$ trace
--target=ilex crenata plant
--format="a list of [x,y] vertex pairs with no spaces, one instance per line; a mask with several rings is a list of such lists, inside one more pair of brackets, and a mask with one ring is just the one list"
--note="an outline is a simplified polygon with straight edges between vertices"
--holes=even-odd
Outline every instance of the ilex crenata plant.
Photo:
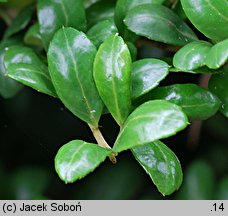
[[[0,45],[0,92],[3,97],[8,98],[13,96],[25,85],[62,101],[66,108],[78,118],[85,122],[91,130],[98,144],[78,140],[74,140],[62,146],[55,157],[55,168],[60,178],[66,183],[72,183],[84,177],[95,169],[108,157],[113,164],[118,163],[118,154],[126,150],[130,150],[133,156],[146,172],[163,195],[169,195],[178,189],[181,185],[183,176],[180,163],[177,157],[161,140],[174,135],[185,128],[194,120],[204,120],[210,118],[219,110],[228,118],[228,71],[226,65],[228,54],[228,0],[183,0],[179,1],[159,0],[65,0],[39,0],[33,4],[23,8],[15,19],[9,21],[3,12],[2,17],[9,26],[5,32]],[[168,58],[137,58],[137,43],[142,39],[162,47],[166,44],[172,50],[177,50]],[[176,75],[180,72],[198,74],[206,74],[210,77],[208,90],[194,83],[176,84],[159,86],[160,82],[173,74]],[[111,115],[120,129],[114,145],[106,142],[99,128],[99,121],[102,115],[107,113]]]

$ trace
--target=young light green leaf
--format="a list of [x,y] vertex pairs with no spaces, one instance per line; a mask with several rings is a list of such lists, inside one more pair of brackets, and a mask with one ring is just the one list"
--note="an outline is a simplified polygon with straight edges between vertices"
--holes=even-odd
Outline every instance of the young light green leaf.
[[120,33],[124,38],[128,39],[128,34],[132,34],[131,35],[134,33],[128,31],[123,21],[125,17],[126,16],[128,11],[137,6],[145,4],[160,4],[164,2],[166,0],[118,0],[116,4],[115,11],[114,19],[115,19],[116,26],[117,26]]
[[127,46],[121,37],[114,35],[106,39],[104,43],[100,47],[97,53],[94,63],[94,79],[100,95],[104,103],[116,121],[119,125],[123,125],[124,122],[129,114],[131,110],[131,101],[130,82],[131,62],[131,58],[130,53]]
[[213,0],[181,0],[182,6],[187,16],[193,25],[200,31],[209,38],[218,41],[226,39],[228,36],[228,15],[227,11],[228,5],[228,1],[226,0],[221,0],[217,1]]
[[30,27],[26,33],[24,37],[24,43],[28,45],[38,46],[41,47],[43,46],[42,41],[41,35],[40,34],[39,25],[40,24],[36,23]]
[[171,10],[164,6],[157,4],[145,4],[133,8],[133,9],[128,12],[124,22],[127,25],[128,29],[140,36],[144,36],[152,40],[163,42],[169,44],[182,46],[192,41],[198,40],[194,32]]
[[205,41],[196,41],[188,44],[181,48],[174,56],[173,61],[173,65],[180,70],[189,71],[196,69],[205,65],[205,61],[210,50],[212,45],[209,43]]
[[227,62],[228,58],[228,39],[222,41],[219,43],[218,43],[212,47],[208,54],[205,62],[208,67],[214,69],[216,69],[220,67]]
[[72,0],[38,0],[38,18],[40,27],[40,31],[42,38],[43,43],[45,48],[47,49],[52,38],[57,30],[63,26],[67,27],[71,27],[84,31],[86,28],[86,21],[84,5],[82,0],[76,0],[78,1]]
[[83,178],[85,176],[91,172],[98,166],[102,163],[111,152],[110,150],[102,148],[97,145],[89,143],[79,140],[75,140],[66,144],[60,148],[55,158],[55,168],[60,178],[66,183],[72,183],[79,179]]
[[113,20],[114,15],[114,11],[116,0],[101,0],[103,1],[99,1],[93,4],[88,8],[86,10],[86,14],[88,26],[89,28],[98,23],[104,20]]
[[197,85],[193,84],[175,84],[169,86],[163,87],[159,87],[149,93],[144,99],[144,101],[147,96],[147,100],[151,100],[158,99],[166,100],[176,104],[182,107],[183,110],[191,120],[203,120],[207,119],[212,116],[217,112],[219,108],[221,103],[217,96],[213,94],[209,91]]
[[118,31],[113,21],[111,20],[104,20],[94,25],[87,33],[88,38],[94,43],[96,47],[99,47],[109,36],[114,35],[118,32]]
[[209,88],[211,92],[212,92],[221,100],[222,104],[220,108],[220,110],[227,118],[228,116],[228,84],[227,86],[228,80],[228,69],[226,66],[224,69],[224,72],[220,74],[214,75],[210,78],[209,83]]
[[135,99],[141,96],[157,86],[158,86],[159,82],[165,78],[168,74],[168,64],[158,59],[154,59],[150,58],[152,59],[145,59],[137,61],[132,64],[132,99]]
[[123,128],[119,134],[113,148],[113,152],[120,152],[141,145],[156,141],[156,140],[169,137],[184,129],[188,125],[188,120],[185,114],[180,107],[176,105],[166,101],[160,100],[156,100],[152,101],[149,101],[143,104],[133,111],[126,121]]
[[78,31],[69,27],[60,29],[55,35],[50,45],[48,52],[48,62],[50,74],[57,93],[59,97],[66,107],[75,115],[84,121],[92,125],[96,128],[102,112],[103,105],[96,88],[93,78],[93,63],[97,51],[96,48],[84,33]]
[[24,29],[29,23],[31,19],[33,12],[33,6],[29,6],[25,8],[24,8],[13,21],[11,25],[7,29],[4,34],[4,38],[8,38]]
[[4,63],[6,70],[7,76],[35,89],[36,90],[43,93],[56,97],[56,93],[49,75],[48,68],[36,54],[32,49],[26,47],[20,46],[16,46],[8,48],[7,49],[6,53],[5,51]]
[[0,45],[0,95],[4,98],[10,98],[14,96],[20,91],[23,86],[18,82],[6,76],[6,73],[4,65],[4,60],[5,48],[9,46],[15,45],[20,43],[20,38],[9,38],[11,39],[6,39],[1,42]]
[[140,146],[135,147],[131,149],[133,155],[150,177],[155,185],[156,185],[160,193],[164,195],[169,195],[178,190],[182,182],[183,178],[182,169],[179,161],[175,154],[163,143],[160,141],[154,141],[154,142]]

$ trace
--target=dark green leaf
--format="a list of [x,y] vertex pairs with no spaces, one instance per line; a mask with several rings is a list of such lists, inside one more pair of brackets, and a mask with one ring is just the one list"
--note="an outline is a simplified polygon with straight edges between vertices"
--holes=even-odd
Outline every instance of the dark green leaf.
[[176,156],[166,145],[159,141],[155,141],[145,145],[132,148],[133,155],[150,177],[155,185],[156,185],[160,193],[164,195],[171,195],[174,191],[178,190],[182,182],[183,176],[180,163]]
[[115,13],[115,17],[114,15],[116,25],[117,25],[119,31],[124,38],[128,37],[127,34],[132,34],[130,35],[134,34],[132,33],[127,30],[125,25],[123,21],[125,17],[126,16],[128,11],[137,6],[145,4],[151,4],[155,3],[160,4],[164,2],[166,0],[118,0],[116,4]]
[[184,45],[192,41],[198,40],[193,31],[171,10],[162,5],[156,4],[145,4],[136,7],[129,11],[124,21],[127,26],[130,30],[138,35],[147,37],[152,40],[158,41],[174,45]]
[[102,113],[103,105],[96,88],[93,78],[93,62],[97,51],[96,48],[84,33],[78,31],[69,27],[60,29],[55,35],[51,43],[48,52],[48,62],[50,74],[57,93],[59,97],[66,107],[73,113],[78,117],[84,121],[96,127],[98,126],[98,122]]
[[152,91],[147,95],[147,100],[160,99],[166,100],[176,104],[182,107],[183,110],[191,120],[203,120],[207,119],[212,116],[217,112],[219,108],[221,103],[219,99],[213,94],[209,91],[197,85],[193,84],[177,84],[173,85],[164,87],[159,87]]
[[118,136],[116,141],[114,145],[113,151],[120,152],[134,147],[139,145],[143,145],[160,139],[169,137],[184,129],[188,125],[188,120],[186,116],[180,107],[176,105],[166,101],[160,100],[153,100],[155,101],[150,101],[143,104],[133,111],[126,121],[123,128]]
[[196,41],[188,44],[181,48],[174,56],[173,61],[173,65],[180,70],[189,71],[196,69],[205,65],[205,61],[208,53],[210,50],[212,45],[209,43],[205,41]]
[[66,144],[60,148],[55,158],[55,168],[60,178],[66,183],[72,183],[77,180],[82,178],[91,172],[104,161],[111,151],[107,149],[102,148],[97,145],[78,140],[74,140]]
[[4,61],[5,48],[9,46],[15,45],[20,43],[20,39],[14,38],[9,38],[11,39],[7,39],[1,42],[0,47],[0,95],[5,98],[10,98],[16,95],[19,90],[23,87],[20,83],[6,76],[6,73],[5,68],[3,63]]
[[228,15],[227,11],[228,5],[228,1],[226,0],[181,0],[182,6],[187,16],[196,28],[209,38],[218,41],[226,39],[228,36]]
[[211,92],[212,92],[221,100],[222,104],[220,108],[220,110],[227,118],[228,116],[228,68],[225,68],[223,73],[215,75],[212,76],[209,82],[209,88]]
[[227,176],[220,181],[216,190],[216,199],[221,200],[228,200],[228,176]]
[[137,50],[136,46],[132,43],[128,41],[126,43],[130,52],[132,61],[135,61],[137,57]]
[[37,23],[33,25],[29,28],[24,37],[24,43],[28,45],[40,46],[40,47],[44,46],[42,45],[42,41],[39,28],[39,24]]
[[211,167],[205,162],[200,160],[201,161],[196,161],[191,164],[190,165],[186,170],[184,173],[184,179],[183,184],[178,193],[178,195],[177,199],[196,200],[204,200],[213,199],[213,193],[215,180],[213,171]]
[[38,18],[40,27],[40,31],[42,38],[43,43],[46,49],[47,49],[52,38],[57,30],[63,26],[68,27],[73,27],[79,30],[80,30],[84,31],[86,28],[86,24],[85,11],[82,0],[76,0],[78,1],[72,0],[38,0]]
[[99,1],[94,4],[91,5],[86,11],[87,20],[88,24],[88,27],[90,27],[104,20],[111,19],[109,20],[113,20],[114,15],[114,11],[115,5],[116,0],[101,0],[103,1]]
[[132,98],[135,99],[141,96],[149,91],[159,85],[159,82],[165,78],[168,74],[168,64],[158,59],[145,59],[134,62],[132,66]]
[[4,37],[6,38],[10,37],[15,34],[19,32],[24,29],[28,25],[33,13],[33,6],[29,6],[25,8],[24,8],[13,21],[9,28],[5,31]]
[[32,49],[26,47],[20,46],[15,46],[7,49],[6,54],[5,52],[4,62],[6,70],[7,76],[35,89],[40,92],[56,97],[55,89],[54,88],[51,81],[47,67],[36,54]]
[[208,67],[214,69],[216,69],[220,67],[227,62],[228,58],[228,39],[225,40],[217,44],[212,47],[208,54],[205,62]]
[[94,25],[87,33],[88,38],[94,43],[96,47],[99,47],[109,36],[114,35],[118,32],[118,31],[113,21],[109,20],[104,20]]
[[122,38],[116,35],[113,35],[108,38],[100,47],[97,53],[94,63],[94,79],[100,95],[104,103],[112,115],[119,125],[123,124],[130,112],[131,108],[131,101],[130,82],[131,62],[131,58],[130,53],[127,46],[124,42]]

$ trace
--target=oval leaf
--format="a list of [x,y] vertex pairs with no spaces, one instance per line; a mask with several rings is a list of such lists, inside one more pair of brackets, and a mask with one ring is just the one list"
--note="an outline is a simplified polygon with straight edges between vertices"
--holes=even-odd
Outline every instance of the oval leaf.
[[14,96],[20,91],[23,86],[18,82],[6,76],[6,71],[4,65],[4,60],[5,48],[9,46],[15,45],[20,43],[20,39],[14,38],[9,38],[11,39],[6,39],[1,42],[0,47],[0,95],[4,98],[10,98]]
[[7,29],[5,32],[4,37],[7,38],[8,38],[24,29],[29,23],[31,19],[33,12],[33,6],[29,6],[25,8],[24,8],[13,21],[11,25]]
[[[125,17],[126,16],[128,11],[137,6],[145,4],[151,4],[156,3],[160,4],[164,2],[166,0],[118,0],[116,4],[115,10],[115,14],[114,16],[115,22],[121,35],[126,39],[126,38],[129,34],[132,35],[132,32],[130,32],[127,30],[125,25],[123,21]],[[130,39],[130,38],[131,37],[127,38]]]
[[24,37],[24,40],[25,44],[29,45],[38,46],[42,47],[42,41],[40,33],[39,24],[37,23],[33,25],[29,28]]
[[222,104],[220,108],[220,110],[227,118],[228,116],[228,84],[227,86],[228,80],[228,68],[225,68],[224,72],[220,74],[214,75],[210,78],[209,83],[209,88],[211,92],[212,92],[221,100]]
[[24,84],[25,85],[29,86],[40,92],[56,97],[56,93],[49,75],[48,69],[47,67],[36,54],[32,49],[25,47],[19,46],[15,46],[13,47],[7,48],[7,50],[5,54],[4,61],[5,66],[7,75],[8,76]]
[[150,101],[145,103],[140,106],[134,111],[130,115],[125,123],[123,128],[118,136],[116,141],[114,145],[113,151],[120,152],[125,150],[130,149],[139,145],[143,145],[160,139],[169,137],[176,134],[179,131],[183,130],[187,125],[188,121],[186,116],[180,107],[176,105],[166,101],[160,100]]
[[63,26],[68,27],[73,27],[79,30],[85,30],[86,28],[86,22],[84,5],[82,0],[76,0],[78,1],[72,0],[38,0],[38,18],[40,27],[40,31],[42,38],[43,43],[45,48],[47,49],[49,44],[49,43],[57,30]]
[[131,64],[131,58],[130,53],[127,46],[121,37],[114,35],[116,36],[110,36],[100,47],[97,53],[94,63],[94,79],[100,95],[104,103],[112,115],[119,125],[123,124],[130,112],[131,108],[130,78]]
[[87,33],[88,38],[94,43],[96,47],[99,47],[108,37],[117,33],[118,31],[113,21],[109,20],[105,20],[103,21],[98,23],[91,28]]
[[196,69],[205,65],[205,62],[207,55],[210,50],[212,45],[209,43],[205,41],[195,41],[197,42],[192,42],[186,45],[179,50],[174,56],[173,61],[173,65],[180,70],[189,71]]
[[114,15],[114,11],[116,0],[102,0],[104,1],[99,1],[93,4],[88,8],[87,7],[86,14],[88,25],[88,27],[90,27],[104,20],[110,19],[108,20],[113,20]]
[[201,87],[194,84],[177,84],[173,85],[164,87],[159,87],[151,92],[146,100],[160,99],[169,101],[178,105],[182,107],[183,110],[191,120],[203,120],[207,119],[212,116],[217,112],[219,108],[221,103],[219,99],[213,94],[209,91]]
[[66,183],[72,183],[76,181],[77,180],[82,178],[91,172],[104,161],[111,151],[107,149],[102,148],[97,145],[89,143],[79,140],[75,140],[66,144],[60,148],[55,158],[55,168],[60,178]]
[[225,40],[217,44],[212,47],[208,54],[205,62],[208,67],[214,69],[216,69],[220,67],[227,62],[228,58],[228,39]]
[[159,85],[159,82],[165,78],[168,74],[168,64],[163,61],[156,59],[145,59],[134,62],[132,65],[132,99],[136,99],[136,98],[141,96],[149,91]]
[[48,62],[50,74],[57,93],[59,97],[66,107],[73,113],[78,117],[84,121],[96,127],[98,126],[98,122],[102,113],[103,105],[96,88],[93,78],[93,62],[97,51],[96,48],[84,33],[78,31],[69,27],[60,29],[55,35],[50,45],[48,52]]
[[226,0],[181,0],[182,6],[187,16],[194,26],[205,35],[209,38],[212,39],[217,40],[217,41],[226,39],[228,36],[228,15],[227,11],[228,5],[228,1]]
[[163,42],[168,44],[177,45],[184,45],[192,41],[198,40],[193,31],[171,10],[162,5],[156,4],[145,4],[136,7],[129,11],[124,21],[127,26],[130,30],[138,35],[147,37],[152,40]]
[[154,142],[141,146],[136,147],[131,149],[134,156],[146,172],[149,175],[153,182],[157,187],[160,193],[164,195],[169,195],[178,190],[183,180],[183,176],[181,166],[179,161],[175,154],[164,144],[160,141],[154,141]]

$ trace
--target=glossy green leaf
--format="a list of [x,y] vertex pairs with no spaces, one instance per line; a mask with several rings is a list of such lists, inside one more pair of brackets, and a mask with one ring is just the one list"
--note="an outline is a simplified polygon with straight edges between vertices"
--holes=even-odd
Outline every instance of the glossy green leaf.
[[55,158],[55,168],[60,178],[66,183],[72,183],[77,180],[82,178],[91,172],[104,161],[111,151],[107,149],[102,148],[97,145],[89,143],[79,140],[74,140],[62,146],[59,150]]
[[216,190],[216,199],[221,200],[228,200],[228,176],[225,177],[220,181]]
[[173,65],[180,70],[189,71],[196,69],[205,65],[205,60],[206,62],[207,55],[210,50],[212,45],[209,43],[205,41],[196,41],[188,44],[181,48],[174,56],[173,61]]
[[128,11],[137,6],[145,4],[151,4],[155,3],[160,4],[164,2],[164,0],[118,0],[116,4],[115,11],[115,17],[114,15],[116,25],[117,25],[119,31],[124,38],[128,37],[127,34],[133,34],[127,30],[125,25],[123,21],[125,17],[126,16]]
[[122,38],[116,35],[113,35],[108,38],[100,47],[97,53],[94,63],[94,79],[100,95],[104,103],[112,115],[119,125],[122,125],[131,111],[131,97],[130,86],[131,58],[130,53],[127,46],[124,42]]
[[221,100],[222,104],[220,108],[220,110],[227,118],[228,116],[228,84],[227,86],[228,80],[228,68],[226,67],[225,66],[224,72],[220,74],[214,75],[210,78],[209,83],[209,88],[211,92],[212,92]]
[[73,113],[78,117],[84,121],[96,127],[98,126],[98,122],[102,113],[103,105],[96,88],[93,78],[93,62],[97,51],[96,48],[84,33],[78,31],[69,27],[60,29],[55,35],[50,45],[48,52],[48,62],[50,74],[57,93],[59,97],[66,107]]
[[217,74],[222,73],[222,70],[220,69],[211,69],[205,66],[191,70],[187,70],[175,68],[169,68],[169,71],[172,72],[182,72],[186,73],[199,74]]
[[5,48],[10,46],[15,45],[20,43],[20,39],[14,38],[9,38],[11,39],[6,39],[1,42],[0,45],[0,95],[4,98],[10,98],[16,95],[20,90],[23,86],[18,82],[6,76],[6,73],[4,65],[4,60]]
[[164,195],[169,195],[178,190],[182,182],[183,176],[181,166],[179,161],[175,154],[164,144],[160,141],[154,141],[154,142],[133,148],[131,150],[134,156],[146,172],[149,175],[153,182],[157,187],[160,193]]
[[134,62],[132,66],[132,98],[135,99],[141,96],[149,91],[159,85],[159,82],[165,78],[168,74],[168,64],[158,59],[154,59],[150,58],[152,59],[145,59]]
[[181,46],[193,41],[197,40],[197,38],[193,31],[171,10],[164,6],[157,4],[145,4],[136,7],[129,11],[124,21],[128,28],[130,30],[138,35],[147,37],[152,40],[163,42],[168,44],[177,45]]
[[49,75],[48,68],[36,54],[32,49],[26,47],[20,46],[15,46],[7,49],[6,53],[5,51],[4,63],[6,70],[7,76],[16,80],[24,84],[25,85],[29,86],[40,92],[56,97],[56,93]]
[[193,25],[200,31],[209,38],[217,41],[226,39],[228,36],[228,14],[227,10],[228,6],[228,1],[226,0],[181,0],[182,6],[187,16]]
[[184,180],[179,192],[178,193],[177,199],[196,200],[206,200],[213,199],[213,193],[215,181],[215,177],[212,169],[206,162],[199,160],[198,160],[189,165],[189,167],[185,170],[184,175]]
[[86,22],[85,11],[82,0],[76,0],[78,1],[72,0],[38,0],[38,18],[40,27],[40,31],[42,38],[43,43],[46,49],[48,48],[50,42],[54,35],[57,30],[63,26],[67,27],[71,27],[84,31],[86,28]]
[[156,100],[152,101],[149,101],[143,104],[133,111],[126,121],[121,131],[118,136],[113,149],[114,152],[120,152],[141,145],[156,141],[156,140],[169,137],[184,129],[188,125],[188,120],[186,116],[180,107],[176,105],[166,101],[160,100]]
[[164,87],[159,87],[152,91],[151,92],[148,96],[147,100],[160,99],[169,101],[178,105],[182,107],[183,110],[191,120],[203,120],[207,119],[212,116],[217,112],[219,108],[221,103],[217,96],[216,96],[209,91],[197,85],[193,84],[176,84]]
[[94,25],[87,33],[88,38],[94,43],[96,47],[99,47],[109,36],[114,35],[118,32],[118,31],[113,21],[109,20],[104,20]]
[[220,67],[227,62],[228,58],[228,39],[225,40],[217,44],[212,47],[208,54],[205,62],[208,67],[214,69],[216,69]]
[[29,7],[24,8],[13,21],[10,26],[9,26],[5,32],[4,37],[7,38],[8,38],[24,29],[29,23],[31,19],[33,12],[33,7],[31,6],[27,6]]
[[36,23],[30,27],[26,33],[24,37],[24,43],[28,45],[38,46],[42,47],[43,46],[42,41],[42,39],[40,33],[39,25],[40,24]]
[[101,0],[103,1],[99,1],[91,5],[86,11],[86,15],[87,19],[88,27],[90,27],[102,21],[109,19],[109,20],[113,20],[114,15],[114,11],[115,5],[116,0]]

